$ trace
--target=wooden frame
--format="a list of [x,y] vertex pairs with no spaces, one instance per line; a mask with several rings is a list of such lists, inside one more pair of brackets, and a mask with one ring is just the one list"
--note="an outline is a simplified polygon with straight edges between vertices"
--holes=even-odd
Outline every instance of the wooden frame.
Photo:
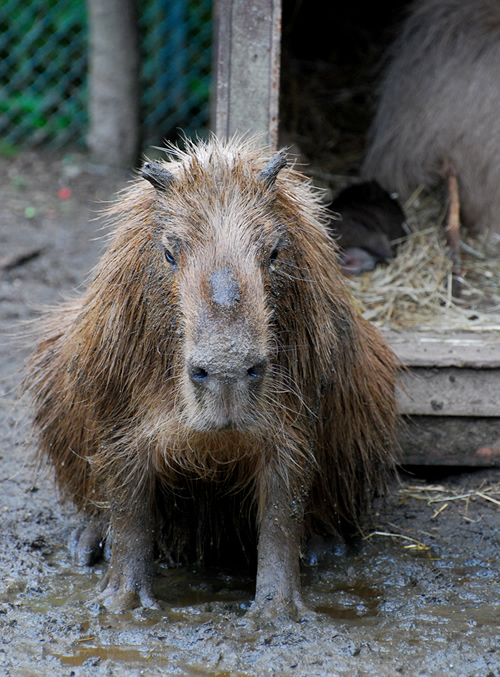
[[403,463],[411,465],[443,465],[500,466],[500,336],[493,332],[451,332],[446,335],[428,332],[384,332],[388,341],[407,369],[402,375],[398,395],[400,410],[406,420],[400,436]]
[[213,72],[216,80],[212,109],[212,127],[218,137],[229,138],[235,134],[261,134],[263,143],[276,150],[278,138],[278,118],[281,20],[281,0],[217,0],[215,4],[215,43]]

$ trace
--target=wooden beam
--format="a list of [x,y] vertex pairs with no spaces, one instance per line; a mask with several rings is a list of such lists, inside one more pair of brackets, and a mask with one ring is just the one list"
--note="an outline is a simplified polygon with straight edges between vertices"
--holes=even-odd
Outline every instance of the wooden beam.
[[401,387],[398,391],[398,401],[401,411],[410,415],[500,417],[500,369],[438,368],[433,368],[413,368],[407,372],[402,374],[400,381]]
[[399,436],[399,442],[401,449],[399,460],[401,465],[430,466],[436,465],[443,466],[500,467],[500,418],[428,416],[413,416],[404,419]]
[[448,367],[467,367],[477,369],[500,368],[500,333],[494,330],[481,332],[455,332],[451,331],[445,334],[429,332],[409,332],[383,331],[384,336],[394,351],[405,365],[409,367],[443,368]]
[[212,128],[218,137],[229,138],[235,134],[261,134],[263,143],[273,149],[277,148],[281,25],[281,0],[217,0],[215,4],[214,66],[215,88],[212,103]]
[[389,343],[407,369],[400,377],[397,395],[400,412],[405,422],[400,431],[401,463],[405,465],[500,466],[500,339],[497,331],[475,332],[449,332],[445,334],[426,332],[384,332]]

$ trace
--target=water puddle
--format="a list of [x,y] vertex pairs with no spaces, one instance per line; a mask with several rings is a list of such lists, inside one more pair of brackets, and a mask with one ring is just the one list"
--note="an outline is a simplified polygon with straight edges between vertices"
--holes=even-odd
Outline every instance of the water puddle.
[[61,661],[62,665],[80,666],[90,659],[95,658],[102,660],[111,660],[115,662],[141,662],[150,660],[151,655],[139,650],[129,649],[124,649],[116,647],[80,647],[71,655],[65,655],[54,653],[53,656]]
[[[496,646],[500,671],[500,577],[490,558],[456,551],[446,557],[439,549],[422,552],[404,549],[399,543],[383,538],[364,543],[356,553],[336,552],[320,565],[302,568],[304,600],[317,614],[312,622],[293,623],[277,629],[266,624],[248,630],[244,613],[250,608],[256,581],[248,573],[159,566],[154,588],[162,610],[136,610],[119,615],[105,612],[95,601],[105,565],[90,570],[74,566],[66,553],[50,558],[50,572],[43,595],[33,582],[14,588],[6,601],[27,620],[23,644],[25,659],[37,662],[40,648],[62,667],[87,670],[87,666],[113,665],[125,670],[145,670],[155,674],[214,675],[266,674],[262,658],[284,665],[282,674],[290,674],[290,665],[301,665],[301,647],[307,647],[307,655],[313,657],[317,649],[316,662],[334,661],[326,671],[309,674],[331,674],[332,664],[340,675],[346,674],[338,666],[335,650],[373,666],[380,660],[398,661],[398,656],[443,655],[479,652],[484,665],[496,660]],[[253,665],[261,665],[255,673],[239,671],[238,665]]]

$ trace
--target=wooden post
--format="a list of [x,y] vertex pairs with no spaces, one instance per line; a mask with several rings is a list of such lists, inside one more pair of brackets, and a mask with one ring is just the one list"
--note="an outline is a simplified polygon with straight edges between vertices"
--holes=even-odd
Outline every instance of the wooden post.
[[262,142],[276,150],[278,139],[278,118],[281,18],[281,0],[216,0],[215,7],[214,63],[213,72],[215,79],[212,104],[212,128],[219,137],[228,138],[237,133],[262,134]]

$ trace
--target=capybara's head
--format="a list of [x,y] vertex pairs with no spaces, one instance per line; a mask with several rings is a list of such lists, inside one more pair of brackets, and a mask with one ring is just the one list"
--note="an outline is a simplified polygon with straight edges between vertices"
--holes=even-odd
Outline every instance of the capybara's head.
[[156,199],[153,209],[159,226],[155,229],[156,263],[166,277],[176,315],[182,360],[177,375],[179,382],[178,396],[182,400],[185,424],[196,431],[243,429],[254,426],[264,415],[263,396],[272,366],[271,313],[269,291],[274,285],[277,263],[285,238],[285,232],[273,207],[274,185],[278,172],[286,162],[283,155],[276,156],[267,166],[259,170],[231,155],[218,157],[216,152],[205,157],[198,156],[171,168],[174,173],[170,178],[164,165],[148,162],[142,174],[155,185]]
[[172,147],[170,159],[145,163],[141,175],[110,210],[118,225],[83,302],[83,312],[75,326],[77,334],[93,334],[78,351],[76,370],[83,373],[93,406],[114,407],[113,414],[99,415],[99,419],[118,419],[117,401],[127,417],[139,409],[145,424],[165,438],[226,430],[253,431],[262,438],[271,431],[299,430],[298,415],[308,418],[317,410],[323,384],[330,381],[336,347],[353,311],[336,261],[336,248],[325,227],[320,198],[308,180],[288,165],[284,153],[267,154],[254,143],[211,141],[190,145],[185,152]]

